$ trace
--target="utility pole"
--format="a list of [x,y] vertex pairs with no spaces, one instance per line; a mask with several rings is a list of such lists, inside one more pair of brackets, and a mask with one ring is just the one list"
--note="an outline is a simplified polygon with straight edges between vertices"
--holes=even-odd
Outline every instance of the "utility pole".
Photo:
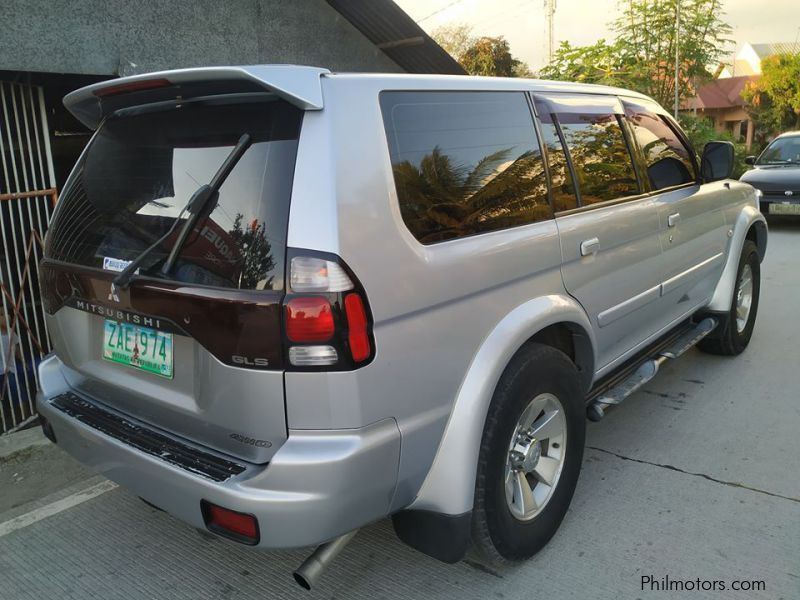
[[674,92],[674,118],[678,120],[679,102],[679,69],[680,53],[679,49],[680,37],[680,6],[681,0],[676,0],[676,10],[675,33],[675,69]]
[[547,24],[548,55],[548,62],[552,62],[554,54],[554,16],[556,8],[556,0],[544,0],[544,7]]

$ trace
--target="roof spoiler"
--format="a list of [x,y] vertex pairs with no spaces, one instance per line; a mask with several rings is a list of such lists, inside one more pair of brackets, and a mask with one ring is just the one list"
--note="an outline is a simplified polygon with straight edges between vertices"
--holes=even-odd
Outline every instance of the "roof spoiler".
[[[252,66],[206,67],[154,72],[109,80],[81,88],[66,95],[63,102],[65,106],[78,120],[91,129],[95,129],[108,114],[124,106],[124,94],[173,85],[211,83],[221,81],[240,81],[258,85],[304,110],[322,110],[323,104],[320,78],[331,71],[323,68],[289,65],[256,65]],[[108,96],[114,96],[113,110],[102,101]],[[131,105],[141,103],[141,97],[132,96]]]

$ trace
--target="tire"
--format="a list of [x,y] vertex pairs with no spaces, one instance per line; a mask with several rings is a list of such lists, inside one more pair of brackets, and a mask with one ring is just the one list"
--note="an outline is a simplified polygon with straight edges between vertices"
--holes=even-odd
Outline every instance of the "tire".
[[[756,244],[750,240],[745,240],[738,265],[730,312],[725,320],[721,333],[705,339],[698,344],[698,348],[705,353],[733,356],[742,353],[750,342],[757,314],[760,294],[760,262]],[[749,268],[752,283],[751,294],[751,301],[746,320],[742,324],[737,318],[740,307],[738,302],[743,282],[743,274]]]
[[[547,544],[563,520],[574,492],[581,466],[585,437],[585,418],[584,395],[580,385],[577,368],[563,352],[548,346],[532,343],[520,350],[507,367],[496,388],[487,416],[479,455],[472,522],[472,543],[478,558],[495,565],[523,560],[532,556]],[[564,440],[554,435],[551,440],[532,442],[540,445],[541,458],[532,450],[527,450],[526,459],[544,465],[542,461],[563,452],[563,461],[554,485],[539,488],[540,482],[534,474],[530,474],[534,481],[531,489],[550,494],[537,513],[525,519],[511,511],[520,511],[525,502],[512,506],[506,496],[506,476],[509,471],[511,438],[520,439],[514,434],[523,415],[539,414],[530,430],[558,411],[546,412],[560,404],[563,417],[560,430],[566,434],[566,448],[552,440]],[[538,413],[539,402],[544,402],[545,412]],[[527,462],[517,472],[523,471],[533,463]]]

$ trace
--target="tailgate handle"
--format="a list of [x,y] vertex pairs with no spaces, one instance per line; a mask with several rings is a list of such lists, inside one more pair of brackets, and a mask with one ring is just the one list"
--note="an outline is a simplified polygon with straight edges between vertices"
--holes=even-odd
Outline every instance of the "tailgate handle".
[[596,254],[599,249],[600,245],[599,239],[595,237],[581,242],[580,246],[580,250],[581,256],[586,256]]
[[680,213],[676,212],[668,216],[668,227],[674,227],[680,220]]

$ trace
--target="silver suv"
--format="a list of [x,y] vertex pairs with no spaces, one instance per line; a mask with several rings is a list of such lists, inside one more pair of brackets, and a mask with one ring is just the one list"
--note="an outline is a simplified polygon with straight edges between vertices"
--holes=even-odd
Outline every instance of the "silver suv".
[[39,408],[46,434],[68,452],[148,502],[197,527],[262,549],[322,545],[295,576],[307,587],[358,528],[389,515],[401,540],[445,562],[459,561],[471,545],[492,561],[527,559],[545,545],[564,518],[580,471],[586,418],[596,420],[655,375],[660,364],[694,347],[732,356],[745,350],[753,330],[768,232],[752,187],[731,180],[732,146],[709,143],[700,161],[674,120],[650,98],[623,89],[530,80],[439,76],[336,74],[310,67],[254,66],[192,69],[141,75],[92,85],[66,96],[65,106],[96,133],[68,179],[47,237],[42,282],[55,353],[42,363]]

